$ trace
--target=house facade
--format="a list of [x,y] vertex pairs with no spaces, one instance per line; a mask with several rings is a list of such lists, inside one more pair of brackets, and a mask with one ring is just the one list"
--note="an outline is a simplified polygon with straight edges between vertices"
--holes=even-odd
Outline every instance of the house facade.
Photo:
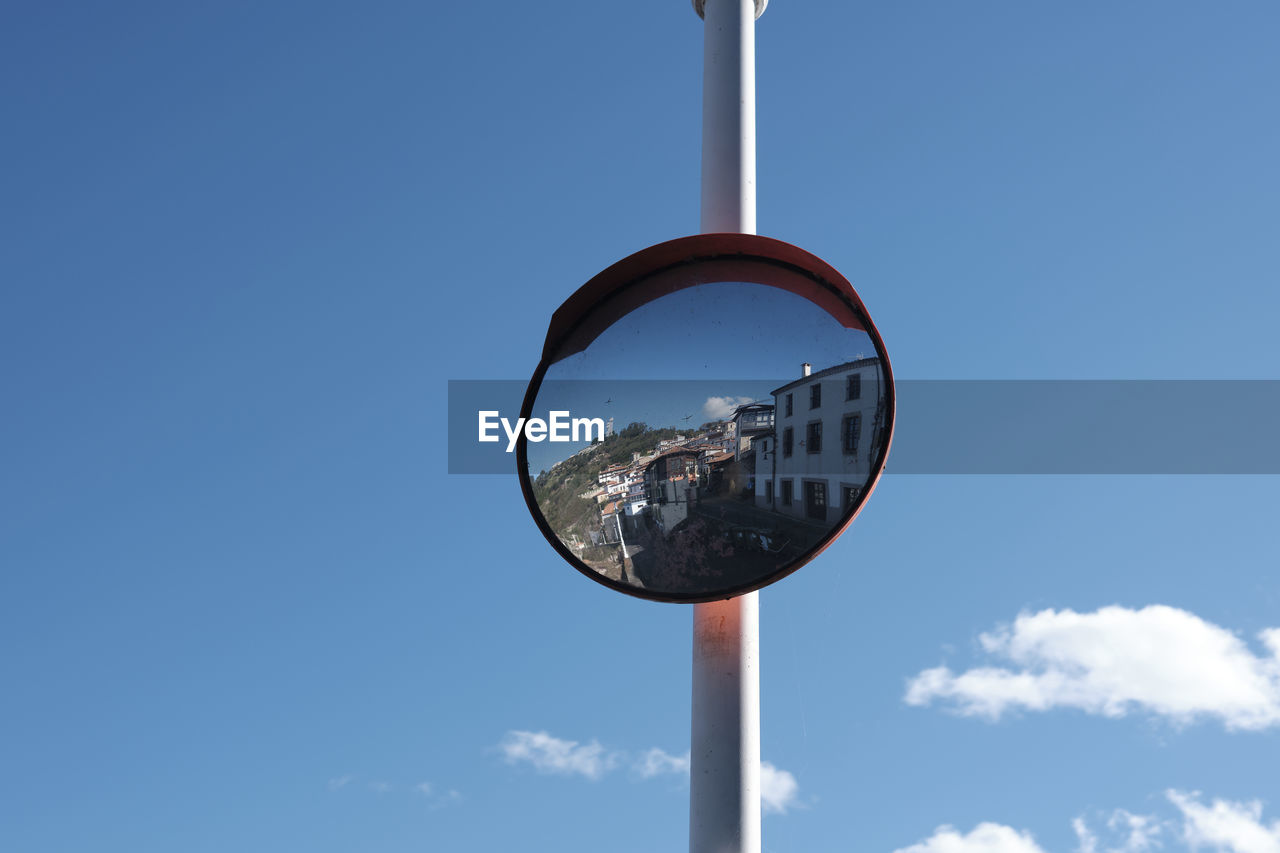
[[687,518],[689,505],[697,499],[698,468],[700,453],[695,450],[678,448],[658,456],[649,464],[644,471],[644,484],[649,510],[661,529],[666,532]]
[[871,466],[879,451],[883,425],[882,374],[878,358],[863,358],[814,372],[808,364],[802,365],[802,377],[775,390],[775,424],[773,434],[757,442],[755,504],[785,514],[827,524],[835,524],[858,498],[869,477]]
[[736,439],[734,447],[735,458],[741,460],[744,454],[749,453],[754,439],[773,430],[775,414],[774,405],[766,403],[754,403],[737,407],[732,417],[733,434]]

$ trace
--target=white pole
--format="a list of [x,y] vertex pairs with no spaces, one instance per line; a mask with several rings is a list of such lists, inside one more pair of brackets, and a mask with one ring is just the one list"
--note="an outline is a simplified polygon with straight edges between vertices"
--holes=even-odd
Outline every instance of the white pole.
[[728,600],[695,605],[694,614],[690,818],[690,853],[761,853],[758,593],[754,592]]
[[754,19],[763,12],[768,0],[693,0],[694,7],[704,18],[703,131],[702,138],[701,227],[703,233],[731,232],[756,233],[756,185]]
[[[728,600],[695,605],[692,668],[690,853],[761,853],[758,593],[752,593]],[[701,228],[702,232],[756,232],[755,153],[754,20],[763,10],[768,0],[693,0],[694,7],[704,18],[704,51]]]

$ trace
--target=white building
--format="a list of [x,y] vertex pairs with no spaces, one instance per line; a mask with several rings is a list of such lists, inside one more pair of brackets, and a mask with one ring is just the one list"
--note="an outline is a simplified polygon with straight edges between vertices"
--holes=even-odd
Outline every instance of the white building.
[[644,483],[650,512],[662,531],[668,533],[688,516],[689,504],[697,499],[697,470],[698,452],[685,449],[675,449],[656,458],[645,470]]
[[755,438],[773,431],[775,419],[774,406],[766,403],[753,403],[738,407],[732,416],[733,435],[737,438],[734,447],[735,458],[741,459],[750,449]]
[[775,433],[757,442],[755,496],[757,505],[785,514],[828,524],[835,524],[861,493],[869,477],[871,465],[878,453],[883,424],[882,377],[878,358],[862,358],[813,373],[809,364],[802,365],[802,377],[775,390]]

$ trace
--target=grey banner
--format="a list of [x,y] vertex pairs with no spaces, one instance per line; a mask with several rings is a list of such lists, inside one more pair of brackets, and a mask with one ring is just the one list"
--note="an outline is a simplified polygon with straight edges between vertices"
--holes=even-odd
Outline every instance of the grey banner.
[[[1280,380],[900,380],[896,383],[897,417],[886,473],[894,474],[1280,474]],[[499,425],[497,442],[479,442],[478,411],[495,411],[514,425],[527,382],[519,380],[450,380],[448,394],[448,453],[450,474],[514,474],[517,455],[506,452],[508,437]],[[650,396],[690,399],[707,395],[707,410],[690,412],[689,430],[712,418],[711,399],[743,386],[760,387],[776,383],[769,380],[627,380],[584,383],[583,399],[599,400],[592,411],[572,412],[573,417],[609,417],[609,399],[623,396],[618,386],[646,387]],[[544,460],[566,455],[582,443],[553,448],[545,442],[530,445],[531,466],[535,475]],[[651,427],[680,427],[679,418],[661,417]]]

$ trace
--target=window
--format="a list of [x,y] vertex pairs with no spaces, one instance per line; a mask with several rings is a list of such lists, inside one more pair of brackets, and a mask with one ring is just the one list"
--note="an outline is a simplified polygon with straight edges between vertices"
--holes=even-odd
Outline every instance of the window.
[[809,422],[807,426],[806,449],[808,453],[820,453],[822,448],[822,421]]
[[821,406],[821,383],[816,383],[810,387],[810,409],[814,409]]
[[781,498],[783,506],[788,506],[792,505],[793,489],[793,483],[791,479],[784,479],[780,481],[781,485]]
[[844,416],[842,427],[842,443],[844,455],[856,455],[860,436],[861,417],[860,413]]
[[861,393],[861,374],[855,373],[848,376],[847,381],[847,400],[855,400],[860,399]]
[[806,515],[815,519],[825,520],[826,514],[826,483],[821,481],[805,481],[804,485],[805,491],[805,507]]
[[793,399],[794,395],[791,393],[787,393],[785,400],[785,416],[789,417],[793,415]]
[[793,428],[789,427],[785,427],[783,434],[783,455],[787,457],[791,456],[793,451]]
[[859,487],[853,486],[842,486],[843,503],[842,506],[844,511],[848,511],[856,502],[861,491]]
[[773,503],[773,480],[767,480],[765,484],[765,495],[766,503],[771,504]]

